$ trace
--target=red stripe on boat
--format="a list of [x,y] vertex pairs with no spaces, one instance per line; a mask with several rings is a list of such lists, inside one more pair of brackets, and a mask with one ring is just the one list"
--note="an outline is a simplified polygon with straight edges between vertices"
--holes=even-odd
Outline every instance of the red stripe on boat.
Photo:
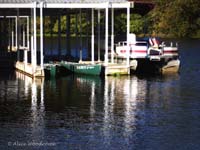
[[130,52],[141,53],[147,53],[147,50],[133,50]]
[[176,50],[164,50],[164,53],[178,53],[178,51]]
[[[130,53],[134,53],[132,52],[137,53],[147,53],[147,50],[130,50]],[[121,53],[126,53],[126,50],[120,50]]]

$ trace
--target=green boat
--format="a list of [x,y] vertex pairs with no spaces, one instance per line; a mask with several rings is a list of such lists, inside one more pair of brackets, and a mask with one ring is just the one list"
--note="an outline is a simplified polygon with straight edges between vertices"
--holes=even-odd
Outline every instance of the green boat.
[[80,74],[95,75],[100,75],[101,73],[101,65],[99,64],[84,64],[72,62],[61,61],[60,65],[70,71],[74,73]]

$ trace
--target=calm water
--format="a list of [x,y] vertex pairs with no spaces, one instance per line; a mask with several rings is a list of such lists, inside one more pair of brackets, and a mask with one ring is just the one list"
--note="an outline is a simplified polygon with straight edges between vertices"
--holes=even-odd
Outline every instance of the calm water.
[[181,64],[180,74],[168,76],[139,76],[107,77],[103,79],[98,77],[80,76],[67,76],[53,80],[33,80],[19,73],[13,72],[1,72],[0,77],[0,150],[15,149],[28,149],[41,150],[45,149],[66,150],[71,149],[98,150],[113,150],[117,149],[144,150],[196,150],[200,149],[200,60],[200,40],[177,40],[180,46]]

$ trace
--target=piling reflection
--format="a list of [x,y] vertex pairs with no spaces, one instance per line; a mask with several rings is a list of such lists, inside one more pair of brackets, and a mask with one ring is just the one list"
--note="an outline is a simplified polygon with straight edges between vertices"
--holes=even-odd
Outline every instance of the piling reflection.
[[[104,99],[104,123],[103,125],[104,137],[107,144],[110,144],[114,135],[113,133],[115,129],[114,128],[118,127],[118,124],[123,124],[123,126],[119,126],[120,130],[120,132],[122,132],[123,137],[126,142],[129,142],[130,137],[134,136],[134,134],[133,134],[136,129],[137,125],[137,120],[136,116],[139,110],[137,107],[137,103],[141,101],[138,98],[138,78],[136,77],[122,77],[118,78],[114,77],[107,77],[105,78]],[[119,115],[123,120],[117,119]]]
[[167,108],[174,103],[173,102],[171,98],[174,97],[179,97],[180,95],[180,76],[177,74],[173,74],[175,75],[168,75],[157,77],[152,77],[147,79],[143,79],[141,80],[146,80],[146,89],[142,91],[146,93],[145,103],[146,107],[148,107],[155,108],[153,107],[162,108]]
[[90,115],[91,121],[94,121],[95,109],[95,105],[96,101],[95,96],[95,82],[92,82],[91,85],[91,93],[90,104],[91,102],[90,109]]
[[124,105],[125,109],[124,112],[124,136],[129,135],[136,129],[136,121],[137,109],[137,105],[138,85],[137,78],[133,78],[130,80],[125,80],[124,85],[124,96],[125,94]]
[[[142,140],[138,136],[140,129],[151,124],[156,124],[151,120],[157,121],[155,116],[159,116],[161,108],[165,108],[170,107],[170,103],[169,99],[173,93],[179,94],[178,89],[173,88],[173,85],[179,81],[179,78],[171,77],[140,78],[136,76],[128,76],[114,77],[108,76],[104,78],[90,76],[74,75],[65,77],[58,79],[53,79],[45,81],[45,91],[44,88],[44,80],[35,80],[21,74],[17,74],[17,78],[25,83],[20,82],[21,86],[24,85],[24,95],[31,97],[30,118],[30,122],[31,132],[30,139],[37,141],[45,137],[45,131],[49,126],[58,129],[63,128],[63,130],[69,133],[69,138],[67,142],[74,145],[74,140],[81,138],[86,134],[87,138],[83,138],[83,141],[87,140],[87,143],[92,145],[94,141],[100,141],[105,149],[111,147],[116,140],[124,144],[119,147],[124,150],[128,144],[136,144]],[[49,113],[56,118],[48,118]],[[153,110],[149,114],[148,110],[149,108]],[[83,130],[82,134],[79,133],[79,130]],[[44,102],[44,90],[45,92],[45,101]],[[152,117],[152,120],[147,119]],[[163,95],[167,96],[166,99]]]
[[9,73],[5,75],[6,74],[2,73],[1,71],[1,75],[4,74],[4,76],[8,76],[7,77],[2,79],[0,76],[1,80],[0,81],[0,102],[12,101],[16,101],[19,100],[20,94],[20,82],[10,79]]
[[19,80],[24,81],[24,94],[27,98],[30,92],[31,96],[31,105],[30,112],[31,112],[29,120],[32,122],[30,122],[31,132],[31,136],[29,137],[31,141],[35,142],[39,142],[41,137],[41,141],[44,134],[45,123],[44,118],[45,114],[44,97],[44,79],[42,78],[38,79],[36,78],[32,78],[23,74],[19,72],[16,72],[16,78]]

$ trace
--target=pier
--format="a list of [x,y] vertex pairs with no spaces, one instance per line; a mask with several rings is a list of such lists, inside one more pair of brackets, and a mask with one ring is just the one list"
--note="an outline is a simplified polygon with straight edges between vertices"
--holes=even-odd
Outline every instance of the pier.
[[[16,52],[17,58],[15,65],[16,69],[32,77],[45,77],[45,71],[62,65],[61,59],[59,65],[44,62],[45,55],[44,54],[44,29],[43,25],[45,20],[45,16],[51,17],[56,15],[58,18],[58,50],[60,50],[60,45],[61,30],[60,19],[61,15],[67,15],[66,19],[70,20],[70,15],[77,11],[81,13],[86,13],[90,12],[91,31],[91,44],[90,46],[91,60],[86,63],[82,60],[82,50],[80,47],[80,61],[76,65],[86,66],[85,69],[89,65],[97,66],[101,67],[100,73],[104,75],[126,74],[130,74],[130,68],[131,68],[129,56],[129,52],[127,49],[127,56],[126,60],[122,63],[114,62],[114,54],[115,56],[114,47],[114,22],[115,10],[121,10],[126,11],[127,15],[127,22],[126,20],[127,28],[127,44],[129,43],[130,23],[130,9],[134,7],[134,2],[129,1],[125,0],[109,0],[111,1],[103,0],[99,1],[93,0],[78,1],[68,0],[51,0],[45,1],[16,0],[12,1],[0,1],[0,19],[5,28],[6,24],[9,28],[5,31],[8,35],[6,47],[7,47],[8,52]],[[104,46],[105,50],[100,50],[100,36],[101,32],[100,25],[100,19],[103,12],[105,16],[104,25]],[[70,28],[70,24],[66,22],[66,37],[67,41],[69,41]],[[94,22],[95,15],[97,15],[98,32],[96,33],[99,35],[95,35]],[[95,36],[99,37],[97,42],[98,46],[98,49],[95,48]],[[100,55],[104,54],[104,58],[102,61]],[[98,55],[98,60],[95,59],[95,55]],[[39,27],[37,26],[38,20],[40,25]],[[69,42],[65,43],[69,47]],[[23,59],[20,58],[22,52]],[[96,51],[99,54],[95,54]],[[72,64],[74,62],[69,62]],[[75,68],[77,66],[72,66]],[[39,40],[36,38],[39,37]],[[81,19],[79,23],[81,23]],[[53,15],[51,14],[56,13]]]

